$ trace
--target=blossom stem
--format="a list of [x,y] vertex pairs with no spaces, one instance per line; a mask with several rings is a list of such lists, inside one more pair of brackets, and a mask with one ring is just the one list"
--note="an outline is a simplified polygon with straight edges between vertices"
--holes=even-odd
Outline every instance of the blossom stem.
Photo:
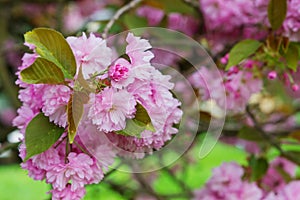
[[107,67],[106,69],[97,74],[96,74],[92,76],[91,75],[91,79],[93,79],[97,77],[98,76],[105,75],[103,74],[107,73],[108,69]]
[[131,1],[127,4],[120,8],[114,15],[107,24],[104,29],[102,36],[105,40],[106,37],[107,39],[108,33],[112,27],[113,25],[120,17],[122,15],[129,10],[133,8],[138,4],[144,0],[133,0]]

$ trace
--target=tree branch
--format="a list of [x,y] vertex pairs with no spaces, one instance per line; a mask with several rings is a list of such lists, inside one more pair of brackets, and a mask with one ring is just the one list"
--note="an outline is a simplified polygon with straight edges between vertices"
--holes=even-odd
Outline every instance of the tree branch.
[[114,15],[107,24],[104,29],[102,36],[104,39],[107,38],[108,33],[112,27],[116,20],[117,21],[120,17],[120,16],[124,14],[126,12],[134,7],[138,4],[144,0],[133,0],[131,1],[127,4],[120,8]]
[[199,5],[198,2],[197,2],[193,0],[182,0],[187,4],[188,4],[193,7],[197,9],[199,9]]
[[273,137],[267,134],[262,128],[259,123],[256,119],[253,113],[251,112],[249,107],[247,105],[246,110],[246,111],[252,121],[254,125],[254,128],[261,133],[261,136],[274,147],[282,154],[284,154],[284,152],[280,145],[275,141]]

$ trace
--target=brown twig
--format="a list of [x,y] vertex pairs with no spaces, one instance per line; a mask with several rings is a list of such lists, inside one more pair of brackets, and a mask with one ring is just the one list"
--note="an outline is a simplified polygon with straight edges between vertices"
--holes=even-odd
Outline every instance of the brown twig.
[[282,154],[284,154],[284,152],[280,145],[279,145],[277,141],[275,141],[273,137],[265,132],[260,125],[253,113],[251,112],[249,107],[247,105],[246,111],[252,121],[254,125],[254,128],[259,132],[260,132],[262,137],[269,143],[274,147]]
[[166,199],[162,197],[156,193],[153,189],[147,182],[144,178],[142,174],[138,173],[135,173],[134,175],[136,179],[140,184],[146,191],[147,192],[158,200],[163,200]]
[[133,0],[131,1],[127,4],[120,8],[114,15],[106,25],[103,32],[102,36],[103,38],[107,38],[108,34],[108,33],[112,27],[113,25],[120,17],[122,15],[129,10],[133,8],[138,4],[144,0]]
[[175,175],[171,170],[166,167],[162,168],[162,170],[166,172],[177,184],[181,187],[184,192],[185,190],[186,196],[191,197],[192,197],[192,193],[191,190],[183,181],[176,177],[176,173]]
[[0,148],[0,155],[5,152],[11,149],[16,148],[19,146],[20,142],[16,143],[9,143],[5,145],[4,144],[2,148]]

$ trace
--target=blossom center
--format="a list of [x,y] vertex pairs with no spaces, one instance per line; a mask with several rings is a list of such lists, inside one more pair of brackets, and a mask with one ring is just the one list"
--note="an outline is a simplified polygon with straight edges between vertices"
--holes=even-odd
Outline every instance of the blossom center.
[[110,78],[117,82],[123,79],[128,77],[128,71],[129,71],[128,67],[125,66],[120,64],[116,64],[112,66],[111,66],[109,70],[109,74]]

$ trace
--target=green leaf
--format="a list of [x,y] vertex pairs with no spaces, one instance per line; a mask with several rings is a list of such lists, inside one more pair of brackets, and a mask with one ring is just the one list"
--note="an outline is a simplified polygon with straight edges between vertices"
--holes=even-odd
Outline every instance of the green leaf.
[[154,132],[155,132],[155,129],[153,125],[152,124],[151,119],[149,116],[147,111],[141,104],[137,103],[136,108],[136,114],[134,119],[127,119],[126,121],[126,125],[125,129],[118,131],[115,132],[118,134],[123,134],[121,135],[131,136],[140,137],[140,135],[143,131],[148,130]]
[[125,15],[124,16],[124,20],[123,20],[125,24],[128,28],[129,29],[133,29],[137,28],[146,27],[148,26],[148,22],[147,22],[146,18],[138,17],[135,15],[133,15],[129,13]]
[[299,58],[299,51],[297,46],[292,43],[290,43],[288,48],[287,52],[284,57],[285,57],[287,65],[287,67],[293,70],[294,71],[296,71],[298,66]]
[[21,74],[21,80],[24,82],[32,84],[37,84],[41,83],[48,84],[63,84],[65,83],[64,76],[60,68],[59,68],[53,63],[43,58],[37,58],[33,64],[27,68],[21,71],[20,76]]
[[282,24],[286,16],[287,10],[287,0],[270,0],[269,4],[268,5],[268,18],[270,23],[273,30],[276,30],[281,27]]
[[178,13],[187,14],[191,15],[191,14],[195,13],[195,9],[190,5],[181,0],[163,0],[159,1],[163,6],[163,10],[167,13]]
[[241,41],[234,46],[230,51],[229,55],[229,59],[228,63],[226,67],[226,70],[230,69],[230,67],[231,67],[240,63],[240,62],[256,52],[262,44],[258,41],[256,40],[252,40],[249,39]]
[[250,127],[246,127],[246,126],[241,128],[238,134],[238,137],[245,140],[254,141],[262,141],[263,139],[263,138],[260,132],[256,130],[257,129]]
[[24,161],[26,161],[31,157],[35,155],[39,154],[49,149],[61,136],[64,131],[64,128],[59,127],[53,123],[50,122],[48,117],[44,116],[41,112],[31,120],[28,125],[26,129],[25,137],[26,153],[26,157]]
[[46,59],[54,64],[61,69],[66,79],[67,78],[72,79],[76,72],[76,63],[74,55],[69,45],[65,39],[62,34],[52,29],[46,28],[36,28],[31,31],[26,33],[24,36],[27,43],[32,44],[36,46],[36,51],[42,58]]
[[69,101],[67,107],[68,130],[68,135],[69,143],[72,144],[76,135],[78,126],[82,117],[84,110],[84,104],[86,104],[88,102],[89,98],[89,93],[86,91],[74,91],[74,92]]
[[266,159],[261,157],[260,158],[256,158],[252,155],[250,158],[249,163],[250,168],[251,166],[251,173],[250,180],[252,181],[256,181],[263,177],[267,171],[268,167],[268,163]]

